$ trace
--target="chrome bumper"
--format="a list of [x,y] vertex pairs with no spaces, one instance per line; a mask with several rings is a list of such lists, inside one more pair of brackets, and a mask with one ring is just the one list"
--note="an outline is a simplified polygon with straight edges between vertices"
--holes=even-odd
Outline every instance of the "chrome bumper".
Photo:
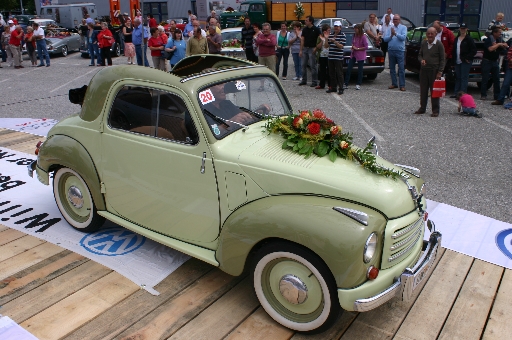
[[27,167],[28,175],[33,178],[33,173],[35,170],[37,162],[37,160],[32,161],[29,165],[28,163]]
[[429,241],[424,241],[424,253],[414,265],[412,268],[406,268],[402,274],[396,278],[394,283],[389,287],[375,296],[363,299],[359,299],[354,302],[354,311],[363,312],[371,310],[383,304],[398,295],[403,301],[410,301],[415,290],[422,281],[431,275],[432,266],[435,261],[438,249],[441,247],[441,241],[442,237],[441,233],[434,231],[431,235]]

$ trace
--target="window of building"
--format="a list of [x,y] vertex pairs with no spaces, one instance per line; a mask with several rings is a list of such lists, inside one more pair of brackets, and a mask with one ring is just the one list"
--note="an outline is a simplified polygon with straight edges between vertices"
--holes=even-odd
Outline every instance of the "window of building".
[[378,1],[370,0],[338,0],[337,5],[337,10],[378,10]]

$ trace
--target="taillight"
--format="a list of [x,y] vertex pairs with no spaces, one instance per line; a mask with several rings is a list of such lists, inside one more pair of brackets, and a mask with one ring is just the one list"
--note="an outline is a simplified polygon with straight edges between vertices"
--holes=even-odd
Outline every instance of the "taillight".
[[39,141],[36,145],[35,155],[38,155],[40,148],[43,143],[42,141]]
[[372,57],[371,60],[372,63],[375,64],[384,64],[385,60],[384,57]]

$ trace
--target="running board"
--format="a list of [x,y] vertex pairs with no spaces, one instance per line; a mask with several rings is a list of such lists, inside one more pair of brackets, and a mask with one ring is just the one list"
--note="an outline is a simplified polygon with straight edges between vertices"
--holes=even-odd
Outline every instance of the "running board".
[[215,251],[193,245],[155,232],[137,225],[107,211],[97,211],[98,215],[103,217],[136,233],[146,237],[164,245],[196,258],[214,266],[218,267],[219,263],[215,258]]

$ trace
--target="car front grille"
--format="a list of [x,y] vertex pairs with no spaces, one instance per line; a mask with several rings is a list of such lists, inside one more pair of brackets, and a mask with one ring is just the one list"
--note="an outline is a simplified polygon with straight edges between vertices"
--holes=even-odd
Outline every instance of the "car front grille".
[[385,260],[386,266],[388,267],[400,262],[409,255],[418,243],[418,242],[423,235],[424,223],[422,216],[414,222],[402,228],[395,230],[389,237],[386,243]]

